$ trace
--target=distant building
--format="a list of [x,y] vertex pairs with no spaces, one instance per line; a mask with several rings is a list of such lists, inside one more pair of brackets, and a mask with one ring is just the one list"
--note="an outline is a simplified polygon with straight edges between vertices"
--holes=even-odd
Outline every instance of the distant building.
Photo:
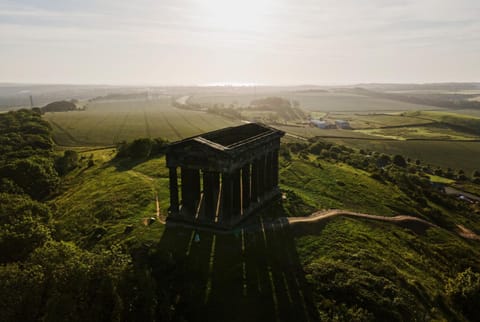
[[336,128],[346,129],[350,129],[350,125],[348,121],[342,120],[337,120],[336,119],[335,124],[338,127]]
[[316,119],[312,119],[309,123],[318,128],[325,129],[328,127],[328,123],[325,121]]

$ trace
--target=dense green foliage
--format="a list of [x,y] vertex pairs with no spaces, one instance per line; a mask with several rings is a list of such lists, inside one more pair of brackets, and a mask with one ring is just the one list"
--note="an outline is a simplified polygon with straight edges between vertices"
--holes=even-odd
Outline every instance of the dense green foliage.
[[131,142],[126,142],[124,141],[118,144],[117,151],[118,149],[117,156],[120,157],[129,157],[133,159],[138,159],[147,158],[151,156],[156,156],[164,153],[166,147],[169,142],[159,138],[154,139],[146,138],[140,138],[134,140]]
[[42,112],[59,112],[70,111],[74,111],[77,109],[76,104],[72,101],[57,101],[48,104],[41,108]]
[[478,304],[480,301],[480,273],[473,272],[471,268],[469,268],[463,272],[458,273],[456,277],[449,279],[446,288],[446,293],[454,304],[472,320],[478,318],[480,311]]
[[42,120],[40,114],[32,111],[25,110],[21,110],[16,112],[11,112],[0,115],[0,175],[1,181],[0,188],[0,192],[23,192],[35,199],[40,199],[44,198],[55,190],[59,182],[58,175],[54,168],[53,155],[53,145],[50,133],[50,128],[49,124]]
[[76,151],[70,150],[65,150],[63,156],[57,158],[55,162],[55,168],[60,175],[64,175],[71,171],[77,167],[79,163],[79,159],[78,154]]
[[51,152],[53,148],[53,143],[50,134],[50,125],[41,119],[40,113],[36,113],[28,110],[21,110],[16,112],[11,112],[0,114],[0,162],[4,163],[13,159],[25,158],[33,155],[38,156],[48,156]]
[[122,313],[129,304],[122,301],[121,292],[121,282],[124,277],[124,273],[130,265],[130,258],[115,249],[102,251],[96,254],[81,249],[70,243],[50,241],[37,248],[26,261],[21,263],[13,262],[0,267],[0,320],[5,321],[67,320],[72,321],[117,321],[122,320]]
[[27,259],[25,258],[36,248],[42,245],[48,240],[50,240],[50,234],[49,223],[52,215],[50,209],[45,205],[39,202],[31,200],[28,196],[5,194],[7,193],[0,193],[0,262],[2,263]]
[[[121,320],[128,307],[129,300],[125,302],[122,298],[128,298],[127,292],[120,294],[122,283],[126,278],[131,266],[130,257],[114,246],[92,252],[78,248],[75,244],[60,241],[54,224],[52,210],[46,202],[58,188],[60,180],[54,166],[55,161],[48,124],[41,120],[38,111],[21,110],[0,115],[1,150],[0,163],[0,321],[70,320],[74,321],[113,320]],[[57,159],[57,164],[64,175],[76,167],[79,161],[75,151],[66,151],[63,157]]]

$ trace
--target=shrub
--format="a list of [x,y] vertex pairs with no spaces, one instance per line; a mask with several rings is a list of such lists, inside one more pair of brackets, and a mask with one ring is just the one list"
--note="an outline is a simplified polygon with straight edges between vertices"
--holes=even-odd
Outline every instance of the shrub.
[[480,316],[480,306],[477,304],[480,303],[480,274],[473,272],[470,267],[463,272],[459,273],[454,279],[450,278],[447,283],[445,289],[447,295],[456,306],[469,318],[473,320]]
[[55,168],[60,175],[62,176],[66,174],[74,169],[78,166],[78,162],[79,158],[77,152],[72,150],[66,150],[63,156],[55,160]]
[[394,164],[400,167],[406,167],[407,164],[403,156],[399,155],[395,155],[393,158],[393,164]]

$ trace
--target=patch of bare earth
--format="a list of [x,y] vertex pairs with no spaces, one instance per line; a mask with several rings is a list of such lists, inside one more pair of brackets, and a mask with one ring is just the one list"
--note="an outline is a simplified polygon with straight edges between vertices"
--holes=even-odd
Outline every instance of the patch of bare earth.
[[475,233],[462,225],[457,225],[458,230],[458,234],[463,237],[469,239],[476,240],[480,240],[480,236]]

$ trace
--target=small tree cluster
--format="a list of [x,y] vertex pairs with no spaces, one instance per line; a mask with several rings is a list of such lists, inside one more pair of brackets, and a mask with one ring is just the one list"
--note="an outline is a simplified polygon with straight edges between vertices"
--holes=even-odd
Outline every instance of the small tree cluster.
[[164,153],[166,147],[169,142],[160,138],[153,139],[147,138],[140,138],[128,143],[124,141],[119,144],[117,148],[117,157],[129,157],[133,159],[138,159],[147,158],[154,155],[158,155]]

